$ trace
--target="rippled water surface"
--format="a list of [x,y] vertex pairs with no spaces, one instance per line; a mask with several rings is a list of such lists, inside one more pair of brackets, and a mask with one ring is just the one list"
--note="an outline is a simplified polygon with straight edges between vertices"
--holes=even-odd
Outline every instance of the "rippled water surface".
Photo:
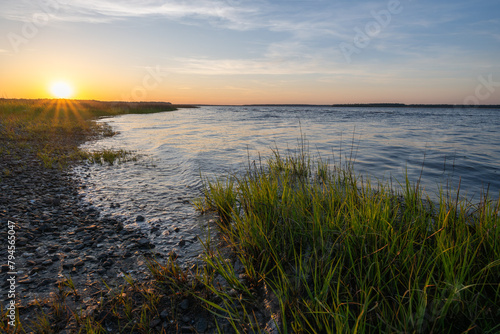
[[[201,176],[216,176],[243,170],[249,161],[258,160],[259,154],[264,158],[270,156],[272,146],[284,151],[295,148],[302,133],[306,137],[311,153],[337,164],[351,157],[357,172],[374,180],[392,181],[393,186],[404,179],[405,169],[411,181],[416,181],[422,173],[421,183],[430,197],[435,197],[440,186],[456,189],[460,181],[460,193],[479,200],[480,192],[488,187],[492,197],[498,197],[500,189],[500,111],[483,109],[358,108],[310,107],[219,107],[212,106],[146,115],[125,115],[102,120],[121,133],[113,137],[85,144],[86,149],[114,148],[136,151],[139,155],[139,160],[111,166],[87,166],[76,171],[86,184],[86,200],[99,208],[106,214],[120,216],[131,226],[151,231],[151,237],[161,251],[175,250],[186,258],[197,256],[200,251],[199,243],[195,241],[197,235],[205,233],[206,218],[200,216],[189,202],[200,195]],[[144,222],[135,222],[137,215],[146,217]]]

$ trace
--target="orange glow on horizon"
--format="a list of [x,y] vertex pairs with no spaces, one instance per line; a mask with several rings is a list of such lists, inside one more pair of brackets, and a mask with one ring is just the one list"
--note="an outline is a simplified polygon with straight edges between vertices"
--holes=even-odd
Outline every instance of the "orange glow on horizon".
[[[19,75],[7,86],[0,88],[0,97],[37,99],[41,98],[131,102],[148,101],[170,102],[176,104],[232,104],[236,105],[247,104],[322,104],[355,103],[458,104],[463,103],[464,97],[474,94],[474,89],[470,90],[455,86],[440,88],[434,85],[431,93],[426,93],[425,89],[416,83],[413,88],[403,84],[395,89],[382,85],[375,87],[369,84],[362,84],[351,81],[321,83],[310,80],[287,82],[274,81],[271,85],[265,85],[261,82],[241,79],[236,86],[225,85],[228,78],[200,78],[192,82],[183,76],[173,75],[171,80],[163,82],[161,86],[156,87],[142,86],[141,76],[133,78],[127,75],[109,75],[97,78],[90,73],[66,72],[51,71],[47,70],[42,73],[30,73],[31,80],[27,80],[28,75]],[[56,79],[67,84],[55,86]],[[490,99],[483,102],[486,104],[496,104]]]

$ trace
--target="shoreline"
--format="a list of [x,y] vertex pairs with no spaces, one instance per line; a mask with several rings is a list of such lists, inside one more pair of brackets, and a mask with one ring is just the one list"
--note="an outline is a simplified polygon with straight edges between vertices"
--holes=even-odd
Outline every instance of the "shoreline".
[[341,104],[269,104],[266,103],[262,104],[240,104],[242,105],[234,104],[229,105],[209,104],[194,104],[197,106],[225,106],[248,107],[304,107],[323,108],[327,107],[340,108],[407,108],[440,109],[455,109],[457,108],[464,109],[468,108],[473,109],[477,108],[480,109],[500,109],[500,105],[469,105],[447,104],[415,104],[393,103],[363,103]]
[[[122,221],[102,216],[97,209],[85,206],[78,190],[83,185],[72,176],[72,167],[84,164],[87,156],[81,156],[78,147],[87,141],[113,134],[109,127],[86,124],[76,128],[71,125],[62,125],[62,134],[44,125],[47,120],[41,118],[34,132],[25,128],[26,121],[22,120],[11,126],[8,117],[0,118],[0,130],[6,133],[0,140],[1,146],[0,175],[0,220],[2,224],[1,237],[7,241],[10,234],[14,235],[11,262],[2,261],[2,290],[10,293],[1,304],[0,328],[10,333],[52,330],[64,333],[78,333],[85,325],[86,318],[91,319],[102,316],[103,311],[120,293],[144,285],[144,289],[150,289],[155,283],[149,266],[166,257],[156,252],[147,235],[139,230],[125,228]],[[177,321],[173,324],[180,328],[196,324],[190,310],[183,308],[178,317],[186,321],[181,324]],[[33,100],[9,101],[16,108],[32,113]],[[150,324],[153,329],[169,328],[173,322],[167,323],[165,312],[160,320]],[[14,323],[9,316],[9,299],[16,302],[11,311],[17,315]],[[0,255],[1,260],[9,258],[8,247],[1,247]],[[134,113],[134,106],[122,104],[125,108],[125,113]],[[114,112],[97,110],[96,114],[114,116]],[[213,326],[206,318],[202,318],[204,327]],[[118,325],[112,322],[107,327],[119,329]],[[134,302],[141,303],[141,297],[132,297]],[[84,122],[94,122],[95,117],[88,117]],[[48,146],[58,148],[45,153]],[[51,108],[44,104],[41,108]]]
[[[123,283],[123,275],[128,274],[135,279],[144,280],[150,277],[144,262],[144,258],[156,255],[150,250],[152,246],[145,235],[139,231],[124,229],[122,222],[112,219],[102,218],[97,210],[84,207],[78,192],[80,185],[72,176],[70,165],[85,163],[81,161],[73,161],[65,168],[46,168],[29,146],[13,147],[2,155],[0,171],[11,171],[0,181],[0,220],[15,223],[16,241],[15,261],[18,287],[16,293],[20,318],[24,322],[34,319],[36,300],[46,300],[58,292],[60,287],[70,281],[81,291],[79,294],[84,302],[80,308],[83,312],[97,302],[95,297],[106,288],[102,281],[112,288]],[[95,134],[68,138],[72,147],[76,147],[85,141],[93,139]],[[2,259],[7,258],[6,249],[2,248],[0,255]],[[2,275],[9,271],[3,264]],[[6,239],[6,230],[2,229],[2,237]],[[6,288],[8,283],[5,279],[2,286]]]

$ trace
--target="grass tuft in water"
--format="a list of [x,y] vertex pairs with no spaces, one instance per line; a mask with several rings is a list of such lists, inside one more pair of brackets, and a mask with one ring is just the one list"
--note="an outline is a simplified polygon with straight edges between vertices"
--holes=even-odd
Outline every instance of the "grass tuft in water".
[[82,156],[87,158],[87,160],[91,163],[103,164],[106,163],[112,166],[116,162],[122,163],[128,161],[136,161],[137,159],[132,152],[120,149],[121,150],[106,149],[90,152],[82,152]]

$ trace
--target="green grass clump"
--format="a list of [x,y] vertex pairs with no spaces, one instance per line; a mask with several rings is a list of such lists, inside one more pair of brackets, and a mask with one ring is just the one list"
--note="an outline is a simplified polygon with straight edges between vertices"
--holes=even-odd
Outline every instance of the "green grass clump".
[[92,163],[102,164],[106,163],[112,166],[116,162],[123,162],[131,160],[136,160],[136,158],[132,152],[120,149],[121,150],[106,149],[96,151],[88,152],[84,152],[84,156],[86,156],[89,162]]
[[[216,305],[207,302],[207,307],[223,317],[231,319],[239,331],[249,330],[241,316],[249,321],[250,307],[239,306],[238,313],[234,305],[246,299],[274,305],[267,311],[273,322],[282,332],[329,333],[345,332],[360,333],[496,333],[500,331],[500,202],[486,196],[476,205],[459,198],[442,195],[439,203],[434,204],[424,196],[418,187],[406,180],[399,192],[395,192],[386,184],[372,184],[368,181],[359,182],[349,163],[345,169],[331,168],[321,161],[315,165],[301,147],[298,153],[283,157],[276,149],[266,166],[250,166],[245,176],[229,176],[226,182],[206,181],[204,207],[216,210],[220,216],[218,228],[223,239],[243,265],[248,284],[244,286],[219,253],[207,250],[206,262],[208,267],[222,275],[230,286],[240,292],[239,300],[219,291],[219,297],[225,301]],[[257,289],[267,288],[268,293],[257,297],[249,292],[251,286]]]

